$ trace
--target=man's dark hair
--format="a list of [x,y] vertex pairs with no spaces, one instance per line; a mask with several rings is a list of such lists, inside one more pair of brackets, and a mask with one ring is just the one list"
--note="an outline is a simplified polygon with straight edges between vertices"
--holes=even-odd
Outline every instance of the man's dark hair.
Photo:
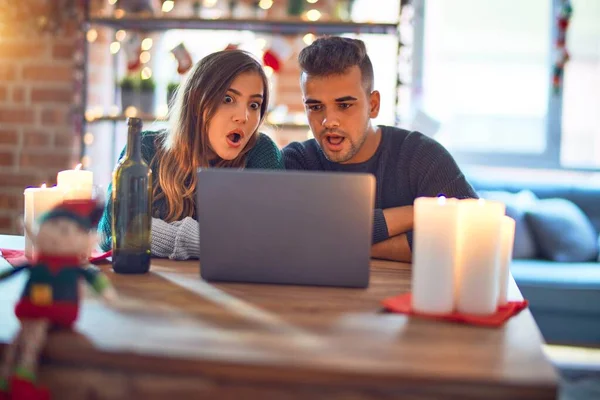
[[361,72],[362,82],[364,88],[369,94],[373,89],[374,81],[374,77],[372,64],[366,50],[364,42],[360,40],[333,36],[325,36],[317,39],[310,45],[301,50],[299,54],[298,59],[302,72],[312,76],[327,76],[347,73],[348,69],[354,66],[358,66]]

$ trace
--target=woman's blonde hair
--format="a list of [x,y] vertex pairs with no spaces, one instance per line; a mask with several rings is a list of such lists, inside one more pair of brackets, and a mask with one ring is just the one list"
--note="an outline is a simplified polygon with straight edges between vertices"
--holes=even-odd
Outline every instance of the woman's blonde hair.
[[[193,67],[184,83],[178,88],[169,116],[170,129],[163,132],[156,143],[157,151],[151,164],[154,168],[158,168],[158,178],[154,183],[153,193],[154,203],[154,215],[168,222],[179,220],[185,217],[195,215],[195,202],[194,195],[197,183],[196,171],[200,168],[208,167],[210,156],[217,157],[210,165],[215,167],[240,168],[245,166],[248,153],[258,141],[258,132],[254,132],[249,141],[239,155],[233,160],[220,159],[210,148],[208,136],[208,125],[223,100],[234,79],[240,74],[253,71],[260,76],[263,82],[263,100],[260,110],[259,128],[265,117],[269,98],[268,81],[260,62],[249,53],[239,50],[226,50],[210,54],[202,59]],[[157,206],[163,200],[167,207],[159,210]]]

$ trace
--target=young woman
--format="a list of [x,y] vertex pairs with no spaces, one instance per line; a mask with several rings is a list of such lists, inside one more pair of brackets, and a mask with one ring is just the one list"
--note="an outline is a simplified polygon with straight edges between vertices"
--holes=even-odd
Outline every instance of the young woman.
[[[237,50],[225,50],[208,55],[196,64],[178,90],[174,106],[169,118],[170,129],[156,132],[148,131],[142,132],[142,156],[151,168],[153,176],[153,214],[151,240],[151,252],[155,256],[182,260],[199,256],[199,237],[195,206],[196,172],[199,167],[275,169],[284,169],[281,153],[273,141],[257,130],[265,118],[269,97],[268,82],[261,65],[251,54]],[[108,200],[99,227],[102,248],[107,251],[111,246],[111,212],[112,202]],[[108,186],[107,200],[111,198],[112,185]]]

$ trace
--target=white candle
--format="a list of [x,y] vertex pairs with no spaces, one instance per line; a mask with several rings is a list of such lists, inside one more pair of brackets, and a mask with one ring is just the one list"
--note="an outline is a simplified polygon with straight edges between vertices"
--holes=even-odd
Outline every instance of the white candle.
[[[34,232],[37,230],[37,221],[41,216],[63,200],[63,192],[56,187],[47,188],[44,183],[40,188],[27,188],[24,192],[24,208],[25,214],[24,219],[24,223],[28,228]],[[29,237],[25,231],[25,253],[27,257],[31,257],[34,252],[34,247],[30,237]]]
[[512,259],[512,254],[514,242],[515,228],[516,224],[515,220],[505,215],[502,220],[501,247],[499,257],[499,288],[498,305],[507,305],[507,296],[510,272],[510,266]]
[[443,314],[450,313],[454,310],[455,278],[456,228],[459,201],[455,199],[421,197],[416,199],[414,203],[413,258],[412,289],[412,305],[414,310],[422,313]]
[[93,172],[80,169],[82,164],[78,164],[74,169],[61,171],[57,175],[57,187],[64,192],[64,199],[88,199],[92,198],[93,184]]
[[457,268],[457,310],[462,313],[486,315],[494,313],[497,307],[499,284],[499,258],[502,218],[505,213],[505,207],[503,203],[478,199],[467,199],[459,201]]

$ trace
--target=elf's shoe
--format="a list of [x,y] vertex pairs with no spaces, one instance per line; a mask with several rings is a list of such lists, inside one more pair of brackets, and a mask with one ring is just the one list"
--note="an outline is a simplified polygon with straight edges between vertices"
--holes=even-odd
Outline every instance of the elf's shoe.
[[0,378],[0,400],[11,400],[10,398],[9,387],[9,383],[6,379],[2,378]]
[[50,393],[48,389],[43,387],[37,386],[35,383],[35,376],[31,373],[28,372],[23,369],[19,369],[16,374],[11,377],[10,384],[10,393],[9,400],[50,400]]

